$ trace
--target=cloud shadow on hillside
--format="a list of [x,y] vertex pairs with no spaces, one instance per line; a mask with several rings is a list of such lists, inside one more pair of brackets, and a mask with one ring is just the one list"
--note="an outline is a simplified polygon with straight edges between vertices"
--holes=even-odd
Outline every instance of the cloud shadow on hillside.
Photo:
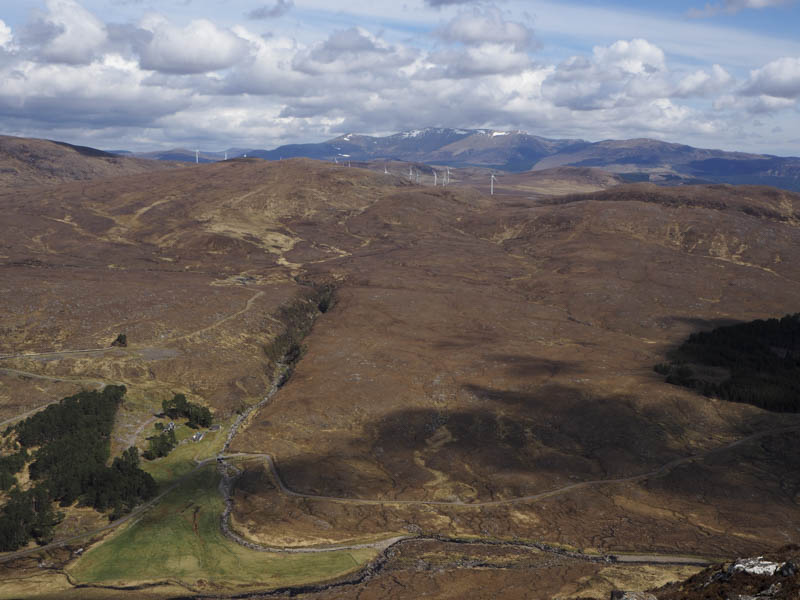
[[577,373],[583,370],[579,362],[571,361],[565,361],[518,354],[498,354],[488,355],[488,359],[498,364],[504,373],[518,377],[553,377],[559,374],[568,373]]
[[[481,498],[491,498],[497,494],[520,495],[550,489],[560,482],[628,476],[646,472],[686,453],[675,447],[672,436],[681,432],[681,425],[659,411],[643,414],[629,398],[620,396],[590,397],[577,388],[552,384],[530,392],[488,388],[475,385],[464,386],[481,404],[477,407],[400,409],[364,425],[362,437],[343,437],[327,445],[334,450],[280,459],[279,469],[290,487],[319,494],[372,497],[386,493],[412,497],[426,497],[430,492],[423,487],[434,481],[436,471],[441,472],[449,482],[461,483],[476,490]],[[367,462],[375,467],[361,470],[357,465]]]

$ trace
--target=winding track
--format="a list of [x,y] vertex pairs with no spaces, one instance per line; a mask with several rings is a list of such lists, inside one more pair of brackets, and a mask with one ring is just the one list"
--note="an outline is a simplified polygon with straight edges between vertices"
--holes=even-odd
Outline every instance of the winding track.
[[154,423],[157,419],[157,417],[153,416],[148,419],[142,422],[136,430],[127,437],[125,442],[123,443],[123,447],[128,448],[136,445],[136,441],[143,430],[147,427]]
[[264,459],[269,467],[273,478],[282,493],[289,496],[306,499],[321,500],[347,504],[366,505],[400,505],[473,507],[477,508],[535,502],[577,490],[597,486],[638,482],[665,474],[678,466],[702,459],[713,454],[731,449],[754,440],[772,435],[799,430],[800,424],[758,432],[724,445],[704,452],[673,460],[652,471],[632,476],[579,482],[551,490],[534,494],[505,499],[473,502],[452,501],[382,499],[366,499],[330,496],[304,493],[293,490],[287,486],[280,476],[273,457],[268,454],[239,452],[236,456],[244,456]]
[[[55,358],[78,354],[86,354],[98,352],[106,352],[114,350],[131,350],[142,349],[136,346],[124,347],[106,346],[108,347],[70,350],[55,350],[40,352],[32,352],[0,355],[0,360],[8,360],[20,358],[54,357]],[[225,316],[207,326],[200,329],[165,340],[165,342],[171,342],[190,338],[204,333],[217,327],[222,324],[239,316],[249,311],[256,300],[264,295],[265,291],[258,291],[246,301],[243,308],[235,312]]]
[[[265,461],[280,492],[291,497],[356,505],[444,506],[466,508],[475,508],[532,503],[574,491],[590,487],[638,482],[665,474],[677,467],[767,436],[798,430],[800,425],[790,426],[757,432],[722,446],[671,461],[654,470],[633,476],[578,482],[540,493],[505,499],[474,502],[450,501],[352,498],[303,493],[290,489],[281,477],[273,457],[264,453],[226,453],[239,428],[250,414],[267,404],[278,391],[285,365],[279,364],[277,368],[278,377],[266,396],[238,417],[230,429],[221,453],[198,463],[195,468],[174,482],[156,497],[116,521],[100,528],[39,547],[0,555],[0,563],[60,547],[113,529],[141,515],[199,470],[216,461],[222,477],[220,486],[226,506],[221,519],[222,532],[233,541],[256,551],[276,553],[317,553],[361,549],[376,549],[383,552],[395,544],[416,538],[420,536],[399,536],[370,543],[299,548],[262,546],[246,540],[231,530],[228,521],[232,506],[231,492],[233,480],[228,473],[228,460],[236,458],[260,458]],[[641,555],[615,555],[615,561],[634,563],[649,563],[710,564],[704,560],[663,554]],[[86,353],[109,350],[106,348],[29,354],[0,356],[0,360],[9,358]],[[258,292],[249,299],[243,309],[202,330],[188,335],[194,335],[213,327],[248,310],[262,292]],[[1,423],[1,425],[20,419],[43,408],[39,407]],[[597,560],[589,555],[581,555],[588,559]]]
[[[250,413],[266,404],[278,390],[276,383],[268,395],[260,402],[241,415],[231,427],[221,455],[200,461],[194,469],[177,480],[156,497],[136,509],[127,515],[103,527],[39,547],[10,553],[0,556],[0,563],[60,547],[113,529],[132,520],[154,505],[199,470],[216,461],[222,470],[227,460],[239,458],[249,459],[260,458],[266,462],[281,493],[292,497],[358,505],[389,505],[444,506],[467,508],[478,508],[535,502],[577,490],[589,487],[637,482],[664,474],[677,467],[767,436],[799,430],[800,425],[790,426],[757,432],[728,444],[697,454],[673,460],[652,471],[627,477],[580,482],[536,494],[512,498],[479,502],[350,498],[303,493],[291,489],[283,482],[272,455],[261,453],[243,453],[225,454],[239,427]],[[417,536],[401,536],[370,543],[299,548],[273,547],[263,546],[247,541],[228,529],[225,534],[232,540],[254,550],[275,553],[317,553],[370,548],[383,551],[396,544]],[[709,564],[709,561],[671,555],[657,554],[647,555],[641,554],[633,555],[617,554],[615,559],[621,562],[654,563]],[[227,507],[221,522],[226,523],[230,511],[229,487],[224,495]]]
[[6,420],[0,422],[0,427],[6,426],[23,419],[49,406],[55,402],[39,406],[28,411],[17,415]]
[[[86,382],[96,385],[101,389],[109,384],[124,385],[123,383],[106,380],[65,376],[61,377],[57,376],[44,375],[12,368],[0,368],[0,374],[16,375],[29,378],[60,382],[75,383],[82,383]],[[112,347],[36,352],[0,355],[0,361],[24,358],[51,357],[57,358],[79,354],[104,353],[121,348],[112,346]],[[204,328],[166,340],[168,342],[172,342],[190,338],[213,329],[224,323],[249,311],[256,300],[264,295],[264,291],[258,291],[247,300],[243,308],[218,320]],[[0,427],[10,424],[27,417],[59,401],[50,402],[0,422]],[[127,445],[133,445],[137,436],[141,431],[151,420],[143,424],[131,438],[133,441]]]
[[219,326],[224,323],[237,317],[247,312],[251,309],[254,302],[266,293],[263,291],[258,291],[250,298],[246,302],[243,308],[231,314],[226,316],[203,328],[192,332],[165,340],[167,342],[172,342],[187,339],[207,332]]
[[[629,477],[581,482],[541,493],[508,499],[477,502],[376,499],[362,499],[309,494],[295,491],[288,487],[282,479],[271,455],[258,453],[244,453],[222,454],[199,462],[194,469],[174,482],[157,496],[123,517],[103,527],[35,548],[0,555],[0,563],[29,556],[40,552],[65,546],[71,543],[109,531],[134,519],[153,506],[199,470],[210,464],[237,458],[247,459],[260,458],[265,460],[280,491],[286,495],[299,498],[360,505],[406,505],[429,506],[452,506],[464,508],[475,508],[535,502],[587,487],[635,482],[663,474],[676,467],[738,446],[771,435],[798,430],[800,426],[789,426],[755,433],[725,445],[694,455],[674,460],[653,471]],[[361,549],[374,549],[382,551],[397,543],[416,538],[419,536],[400,536],[369,543],[300,548],[270,547],[252,543],[231,532],[231,538],[247,547],[258,551],[274,553],[317,553]],[[630,563],[671,563],[704,565],[710,562],[702,559],[660,554],[615,554],[616,561]],[[268,396],[253,408],[261,406],[272,396]],[[243,418],[230,430],[234,434]],[[229,434],[226,449],[233,436]],[[593,560],[598,557],[585,555]]]
[[[21,370],[5,368],[0,368],[0,374],[16,375],[18,376],[51,381],[71,383],[79,383],[90,382],[95,385],[100,389],[108,385],[108,381],[102,381],[98,379],[82,378],[72,378],[42,375]],[[5,420],[0,421],[0,428],[4,427],[34,414],[53,404],[59,403],[60,399],[44,404]]]
[[73,383],[78,383],[89,382],[102,388],[109,383],[107,380],[66,376],[61,377],[55,376],[44,375],[17,369],[5,368],[0,368],[0,373],[11,375],[15,375],[26,378],[38,379],[50,381]]
[[115,349],[111,347],[105,347],[103,348],[84,349],[76,350],[50,351],[35,353],[25,353],[0,355],[0,360],[4,360],[20,358],[28,358],[43,357],[47,356],[54,357],[64,356],[78,354],[82,354],[98,352],[106,352]]

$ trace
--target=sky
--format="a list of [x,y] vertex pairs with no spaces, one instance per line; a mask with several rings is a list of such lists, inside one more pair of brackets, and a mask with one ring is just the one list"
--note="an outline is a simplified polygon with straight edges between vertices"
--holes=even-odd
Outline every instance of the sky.
[[602,2],[594,0],[349,0],[3,0],[0,4],[0,130],[1,134],[47,138],[106,149],[149,150],[183,147],[212,151],[230,148],[272,148],[285,143],[318,142],[350,132],[377,135],[427,127],[478,128],[524,131],[549,138],[578,138],[592,141],[646,137],[701,147],[800,156],[800,0],[695,0]]

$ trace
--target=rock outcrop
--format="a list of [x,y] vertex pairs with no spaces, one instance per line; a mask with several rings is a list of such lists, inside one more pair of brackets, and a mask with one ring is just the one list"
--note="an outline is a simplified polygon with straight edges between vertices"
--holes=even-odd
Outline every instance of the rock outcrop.
[[800,597],[800,576],[797,565],[800,561],[800,546],[792,545],[770,555],[738,559],[731,563],[723,563],[707,569],[683,582],[671,584],[645,595],[612,595],[612,600],[637,600],[642,599],[669,600],[795,600]]

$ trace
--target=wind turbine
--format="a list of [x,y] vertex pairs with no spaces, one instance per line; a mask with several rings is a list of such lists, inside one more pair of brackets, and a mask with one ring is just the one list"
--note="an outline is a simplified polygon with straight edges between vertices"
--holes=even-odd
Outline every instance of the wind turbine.
[[494,183],[496,179],[496,177],[493,172],[491,175],[490,183],[491,181],[491,190],[490,195],[494,195]]
[[227,150],[224,155],[225,156],[224,160],[227,161],[228,159],[228,155]]
[[445,186],[450,184],[450,167],[446,167],[446,173]]
[[196,164],[199,164],[199,149],[196,149]]
[[384,174],[388,174],[387,164],[385,162],[384,169]]
[[436,188],[438,179],[437,174],[435,169],[433,169],[434,181],[434,188],[435,186]]
[[413,181],[414,178],[413,175],[412,167],[410,165],[409,168],[409,179]]

